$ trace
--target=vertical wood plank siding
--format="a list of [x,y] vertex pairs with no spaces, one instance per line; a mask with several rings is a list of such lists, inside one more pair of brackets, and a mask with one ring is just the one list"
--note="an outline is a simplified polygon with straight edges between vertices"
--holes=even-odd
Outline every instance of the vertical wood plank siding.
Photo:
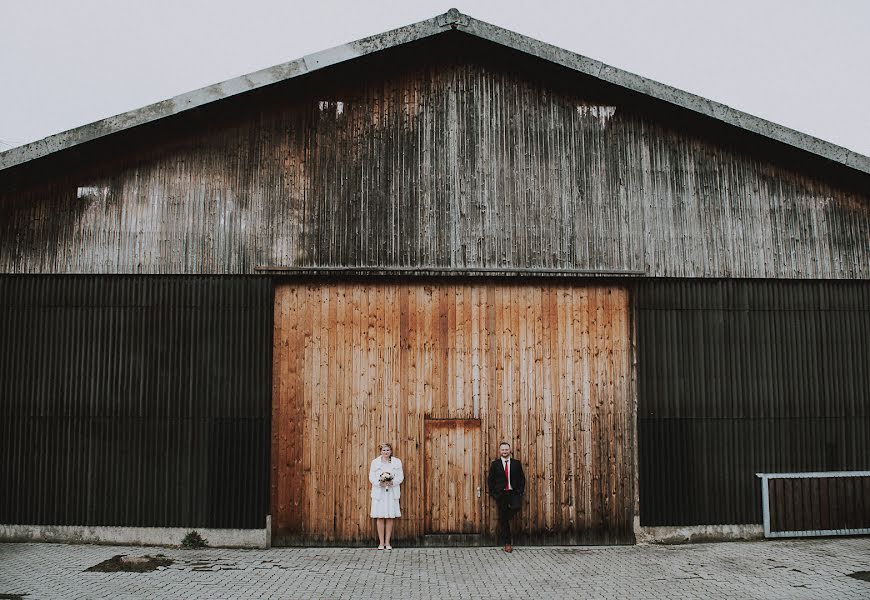
[[762,523],[758,473],[870,470],[870,282],[676,281],[639,284],[637,298],[639,482],[641,523],[648,526]]
[[[485,474],[501,440],[509,440],[526,469],[528,489],[519,523],[524,538],[544,542],[625,543],[633,541],[632,520],[634,505],[633,408],[627,290],[616,287],[355,283],[280,284],[276,289],[273,389],[272,512],[277,543],[352,543],[372,540],[368,469],[381,441],[391,441],[405,468],[399,537],[418,540],[427,530],[494,533],[496,524],[495,506],[485,496]],[[465,501],[435,505],[438,513],[427,517],[425,472],[448,469],[449,496]],[[426,465],[426,446],[446,454],[447,466]],[[481,481],[482,501],[473,496],[476,487],[463,480]]]
[[770,532],[813,532],[837,530],[870,530],[870,477],[816,477],[818,478],[769,479]]
[[580,78],[556,84],[503,59],[438,60],[432,52],[409,67],[371,59],[360,73],[333,70],[312,81],[278,86],[239,106],[230,101],[213,107],[200,118],[208,125],[175,129],[172,121],[156,127],[141,148],[134,141],[105,157],[96,145],[92,162],[65,175],[42,175],[41,183],[0,193],[0,271],[28,273],[252,273],[257,266],[404,266],[635,270],[662,277],[870,278],[870,194],[865,187],[857,193],[783,163],[779,154],[760,155],[677,119],[649,114],[593,81]]
[[37,277],[1,276],[0,281],[0,523],[13,524],[264,528],[268,505],[272,296],[271,282],[260,278],[55,276]]

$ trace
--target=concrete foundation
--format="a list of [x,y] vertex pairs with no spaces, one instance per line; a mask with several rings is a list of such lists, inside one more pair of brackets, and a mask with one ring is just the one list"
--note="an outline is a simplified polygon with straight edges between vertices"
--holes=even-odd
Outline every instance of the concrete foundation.
[[[178,546],[191,528],[128,527],[23,525],[0,525],[0,542],[52,542],[133,545]],[[763,538],[763,527],[759,525],[718,525],[675,527],[643,527],[639,525],[639,519],[635,519],[635,534],[637,544],[677,544],[726,541],[755,540]],[[195,529],[212,547],[239,548],[267,548],[272,546],[271,519],[269,515],[264,529]],[[480,536],[427,536],[433,539],[424,541],[423,546],[464,546],[487,545]]]
[[643,527],[636,523],[635,530],[637,544],[676,544],[729,541],[752,540],[763,539],[763,525],[749,524],[711,525],[676,527],[672,526],[662,527]]
[[84,526],[18,525],[0,525],[0,542],[48,542],[135,545],[178,546],[188,532],[195,529],[207,542],[210,547],[241,548],[267,548],[271,546],[271,519],[267,518],[266,529],[219,529],[195,528],[130,527]]

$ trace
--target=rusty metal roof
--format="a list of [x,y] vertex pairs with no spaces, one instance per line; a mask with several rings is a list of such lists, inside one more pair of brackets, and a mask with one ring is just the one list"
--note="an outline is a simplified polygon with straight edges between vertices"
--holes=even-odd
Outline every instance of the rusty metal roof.
[[546,60],[578,72],[677,106],[841,164],[870,175],[870,158],[842,147],[734,109],[727,106],[608,65],[603,63],[476,19],[452,9],[446,13],[433,18],[319,52],[282,64],[229,80],[73,129],[0,153],[0,171],[106,136],[203,106],[216,101],[297,77],[340,63],[436,35],[452,29]]

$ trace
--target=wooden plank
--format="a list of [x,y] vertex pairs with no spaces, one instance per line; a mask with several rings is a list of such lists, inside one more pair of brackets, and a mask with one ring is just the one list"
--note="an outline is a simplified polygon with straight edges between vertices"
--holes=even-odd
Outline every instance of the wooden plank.
[[[285,392],[282,402],[282,417],[287,424],[286,435],[282,436],[281,443],[287,452],[283,465],[285,481],[291,481],[294,474],[298,473],[302,467],[302,455],[304,447],[304,416],[300,399],[298,370],[302,363],[301,358],[303,347],[300,341],[299,318],[301,312],[307,308],[306,304],[300,305],[300,290],[296,288],[285,289],[282,316],[283,323],[289,330],[286,341],[285,358],[282,362],[288,376],[281,378]],[[285,484],[282,488],[287,496],[295,496],[287,498],[288,511],[287,528],[298,533],[302,526],[302,507],[306,498]]]
[[348,481],[347,505],[349,530],[346,536],[352,539],[357,539],[368,536],[369,491],[370,487],[367,477],[370,458],[376,453],[372,441],[366,438],[364,432],[365,413],[368,405],[363,399],[365,352],[365,334],[367,327],[366,317],[368,308],[365,287],[358,284],[352,287],[348,296],[350,311],[349,321],[350,331],[346,340],[350,343],[348,364],[349,378],[347,391],[348,417],[348,442],[345,446],[347,470],[354,475]]
[[387,392],[387,384],[384,371],[385,363],[385,308],[384,304],[386,300],[384,292],[384,286],[374,287],[375,303],[370,307],[374,316],[373,343],[369,377],[373,376],[373,395],[371,399],[372,415],[374,419],[373,426],[373,439],[377,440],[377,444],[388,441],[388,432],[386,428],[387,413],[385,403]]
[[[337,286],[334,291],[335,303],[335,321],[331,331],[330,347],[331,367],[333,371],[334,388],[329,401],[329,420],[331,427],[329,438],[333,440],[347,440],[347,432],[345,424],[346,414],[350,408],[348,391],[350,374],[348,365],[349,347],[346,341],[349,335],[347,295],[353,286]],[[324,466],[324,479],[328,480],[329,495],[322,499],[333,506],[332,521],[329,525],[332,540],[342,539],[346,534],[347,515],[345,515],[346,485],[348,478],[336,476],[330,469],[335,470],[339,473],[352,473],[345,461],[346,444],[337,444],[324,452],[326,459]]]
[[279,470],[285,471],[287,442],[283,437],[283,423],[286,410],[288,378],[283,377],[284,366],[289,359],[289,342],[285,328],[289,320],[288,315],[285,314],[284,289],[279,287],[275,292],[274,320],[275,326],[273,360],[272,416],[271,445],[270,499],[271,513],[277,516],[274,525],[276,529],[285,529],[289,524],[283,520],[284,515],[290,516],[290,496],[281,483],[287,480],[288,474]]
[[621,527],[621,523],[622,473],[622,429],[623,403],[617,401],[620,391],[620,378],[623,374],[623,369],[620,369],[620,352],[619,345],[621,337],[617,333],[620,327],[620,319],[625,309],[621,306],[619,294],[612,289],[608,289],[606,299],[607,326],[606,333],[606,343],[608,348],[609,398],[610,420],[609,424],[611,444],[608,467],[610,474],[608,493],[609,508],[608,513],[608,531],[615,531]]
[[471,313],[469,326],[470,332],[470,352],[467,376],[470,382],[471,405],[470,410],[470,416],[474,418],[480,418],[481,395],[485,393],[485,382],[481,376],[481,369],[485,359],[485,332],[483,328],[485,324],[485,316],[482,309],[482,298],[485,288],[477,287],[472,287],[470,291],[471,303]]
[[[417,431],[417,417],[418,410],[414,394],[417,379],[413,349],[415,333],[412,298],[413,288],[403,287],[398,290],[399,295],[398,299],[400,314],[400,353],[399,366],[402,378],[400,388],[399,410],[402,435],[401,442],[403,457],[413,456],[412,447],[420,437]],[[419,467],[408,463],[403,484],[403,492],[407,492],[403,505],[405,533],[414,538],[417,534],[416,516],[421,514],[418,505],[421,490],[418,485],[419,478],[416,474],[420,471]]]
[[862,483],[860,497],[862,500],[858,507],[861,515],[863,515],[862,521],[860,523],[860,528],[870,528],[870,477],[861,477]]
[[[482,378],[486,383],[486,394],[482,395],[480,413],[483,431],[480,458],[485,466],[489,462],[492,451],[493,445],[499,443],[494,439],[499,437],[501,396],[501,375],[502,361],[500,349],[500,338],[498,334],[498,311],[497,306],[499,290],[494,286],[484,286],[485,298],[484,304],[485,316],[484,332],[486,342],[486,358]],[[486,531],[493,531],[493,523],[495,523],[494,510],[490,501],[485,501],[482,506],[482,519],[486,526]]]
[[320,309],[317,314],[317,320],[315,352],[312,363],[313,373],[308,376],[314,378],[316,395],[312,397],[309,421],[311,426],[306,444],[309,448],[309,470],[310,476],[307,481],[309,494],[308,513],[311,518],[309,523],[310,531],[323,539],[328,539],[328,531],[324,517],[324,511],[314,502],[321,490],[322,462],[319,449],[314,447],[317,440],[330,440],[328,430],[328,400],[332,386],[332,373],[329,368],[332,359],[329,354],[330,334],[332,327],[332,320],[329,313],[334,307],[330,286],[324,286],[318,290],[321,296]]
[[812,479],[809,483],[809,490],[810,502],[808,508],[808,516],[807,525],[809,530],[821,530],[821,521],[819,513],[819,479]]
[[590,529],[596,530],[601,529],[602,524],[601,505],[601,489],[602,485],[601,476],[602,466],[601,451],[602,437],[601,418],[602,414],[601,389],[602,375],[600,365],[600,345],[597,316],[598,310],[598,289],[593,289],[587,289],[586,322],[589,350],[587,356],[589,375],[588,397],[589,401],[589,429],[587,433],[589,475],[588,488],[588,505],[587,524]]
[[447,286],[449,303],[448,308],[449,314],[446,344],[448,360],[448,378],[449,382],[448,395],[448,416],[453,417],[464,416],[464,359],[466,338],[465,323],[465,297],[464,290],[454,285]]
[[836,500],[831,503],[832,511],[832,520],[835,529],[841,529],[845,527],[845,514],[844,507],[846,503],[846,488],[847,484],[844,478],[832,478],[832,489],[836,490],[835,495]]
[[434,526],[433,524],[435,511],[438,507],[434,502],[437,492],[434,488],[435,484],[434,473],[429,471],[434,468],[435,462],[434,457],[439,454],[433,446],[433,440],[428,429],[424,427],[424,454],[423,458],[425,483],[424,484],[425,495],[424,504],[425,508],[424,513],[425,532],[433,531]]
[[574,398],[570,383],[573,376],[573,363],[570,359],[573,349],[572,329],[570,323],[567,301],[570,297],[570,288],[563,286],[554,287],[551,291],[551,316],[554,333],[551,338],[552,367],[555,371],[553,384],[557,398],[557,405],[555,409],[554,452],[558,465],[554,465],[555,491],[557,504],[555,520],[557,529],[573,532],[577,529],[574,513],[575,502],[573,487],[577,469],[576,445],[575,440],[576,413],[574,407]]
[[299,497],[294,516],[298,524],[293,530],[301,534],[306,534],[311,528],[308,521],[309,507],[314,497],[309,486],[311,467],[312,440],[314,433],[311,416],[314,397],[317,391],[311,375],[317,364],[314,354],[320,332],[311,325],[318,322],[321,308],[319,294],[319,290],[310,286],[297,286],[297,294],[302,311],[296,314],[299,324],[297,330],[297,343],[294,349],[295,356],[293,360],[296,368],[282,375],[297,380],[291,384],[295,392],[294,411],[299,421],[296,463],[298,467],[295,473],[295,479],[288,479],[285,485],[291,489],[295,488]]

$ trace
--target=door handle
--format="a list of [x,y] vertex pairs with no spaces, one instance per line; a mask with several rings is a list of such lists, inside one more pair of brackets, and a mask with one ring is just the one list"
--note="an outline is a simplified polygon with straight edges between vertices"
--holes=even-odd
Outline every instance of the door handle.
[[479,487],[477,487],[476,492],[476,497],[480,498],[481,496],[481,488]]

